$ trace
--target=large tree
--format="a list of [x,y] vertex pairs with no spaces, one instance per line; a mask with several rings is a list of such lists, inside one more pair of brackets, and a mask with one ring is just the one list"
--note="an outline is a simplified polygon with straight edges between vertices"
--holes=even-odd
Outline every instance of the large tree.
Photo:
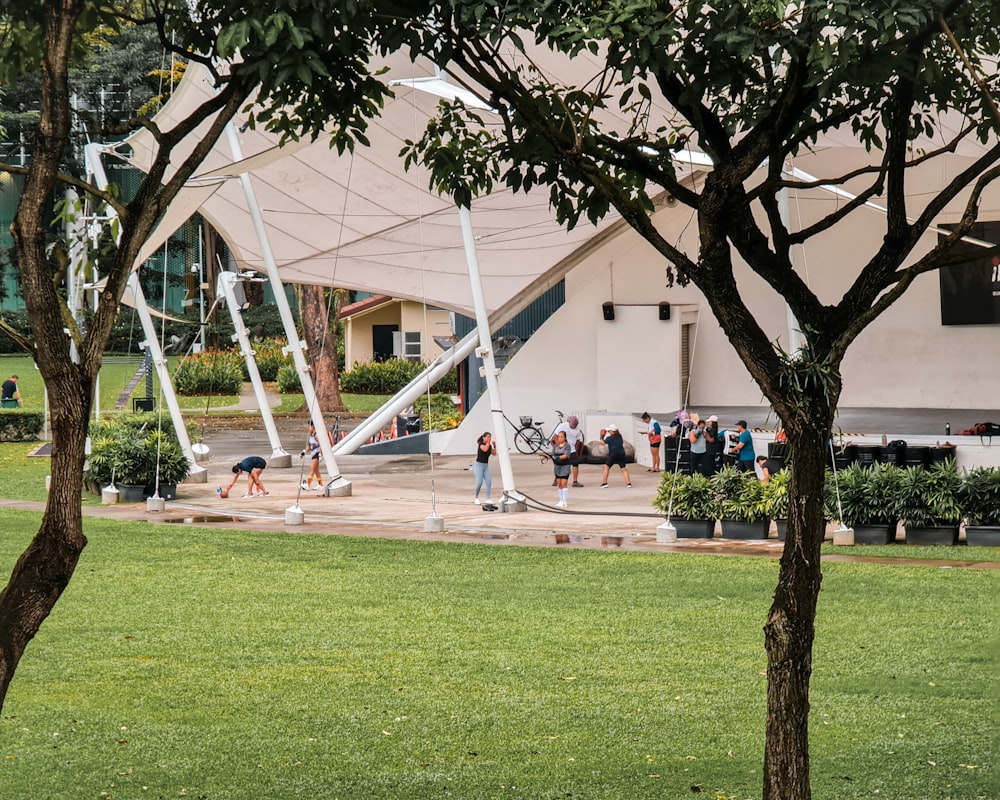
[[[603,2],[516,0],[499,4],[453,0],[428,13],[422,45],[454,74],[467,76],[502,119],[489,127],[461,104],[446,106],[409,154],[431,168],[438,186],[462,203],[501,182],[514,191],[547,188],[557,217],[567,225],[601,218],[613,209],[663,256],[670,278],[698,286],[727,337],[785,426],[794,455],[789,524],[775,595],[764,629],[768,680],[763,795],[767,800],[809,799],[808,716],[815,618],[821,583],[820,548],[824,537],[823,482],[832,424],[842,385],[840,367],[850,344],[922,274],[968,256],[955,252],[977,218],[981,196],[1000,173],[999,121],[990,97],[998,88],[996,53],[1000,53],[1000,4],[986,0],[900,0],[830,4],[829,0],[668,3],[661,0],[610,0]],[[857,196],[806,227],[794,229],[783,220],[781,192],[816,187],[782,172],[787,161],[833,130],[871,151],[870,166],[821,177],[828,186],[850,186]],[[791,250],[838,226],[844,230],[873,198],[885,207],[884,238],[864,263],[851,268],[850,285],[837,302],[823,302],[794,268]],[[741,260],[789,305],[802,330],[802,347],[789,353],[771,341],[743,300],[733,270]],[[696,251],[688,252],[662,236],[652,218],[656,194],[669,195],[696,212],[699,239]],[[930,195],[915,197],[908,192],[912,174],[968,141],[979,144],[978,153]],[[600,67],[566,85],[537,65],[553,61],[543,50],[598,59]],[[689,143],[709,156],[713,167],[701,181],[683,180],[675,158]],[[952,232],[926,248],[928,230],[945,208],[957,201],[964,209]],[[957,133],[940,123],[958,119]],[[626,118],[616,129],[607,120]]]
[[[383,20],[370,5],[269,0],[249,5],[235,0],[160,0],[102,3],[85,0],[52,0],[0,5],[0,86],[34,70],[42,76],[38,118],[28,166],[0,164],[0,169],[24,175],[24,185],[12,230],[26,305],[32,322],[33,339],[24,342],[40,370],[52,402],[52,486],[38,533],[16,563],[0,598],[0,709],[21,656],[69,582],[85,544],[80,503],[85,440],[95,380],[125,285],[141,246],[174,197],[253,93],[257,102],[251,122],[296,137],[332,130],[331,145],[343,149],[363,140],[368,117],[374,115],[388,90],[367,69],[373,34]],[[121,203],[115,191],[101,191],[60,170],[74,120],[68,74],[92,32],[130,24],[153,26],[165,50],[178,49],[186,59],[202,61],[217,77],[218,93],[166,131],[149,118],[132,120],[153,132],[158,151],[132,202]],[[118,238],[102,261],[106,286],[86,330],[80,330],[67,310],[63,287],[47,253],[51,201],[69,186],[115,209]],[[187,139],[195,144],[182,159],[177,147]]]
[[340,289],[330,289],[317,285],[303,285],[299,294],[299,304],[304,336],[308,350],[311,367],[311,376],[315,384],[316,399],[324,412],[343,412],[347,410],[342,401],[339,382],[338,344],[339,312],[347,291]]

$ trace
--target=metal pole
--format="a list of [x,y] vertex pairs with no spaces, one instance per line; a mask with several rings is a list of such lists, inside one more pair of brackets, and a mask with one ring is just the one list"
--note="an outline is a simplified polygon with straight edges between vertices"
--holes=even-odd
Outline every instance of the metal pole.
[[395,416],[398,411],[411,405],[425,392],[427,385],[432,385],[472,353],[475,347],[478,336],[477,331],[472,331],[461,340],[439,356],[423,371],[373,413],[363,422],[346,435],[342,441],[334,445],[336,453],[343,455],[353,453]]
[[272,449],[269,466],[285,468],[292,466],[292,457],[282,447],[256,362],[254,353],[235,296],[233,287],[240,277],[235,273],[228,271],[219,272],[217,283],[217,296],[224,297],[230,312],[241,354],[245,359],[248,373],[260,409],[261,415]]
[[[260,248],[265,269],[271,284],[278,310],[288,338],[287,352],[291,354],[297,370],[310,417],[317,431],[327,430],[315,393],[310,374],[310,369],[305,358],[303,344],[299,338],[280,276],[270,245],[260,208],[249,175],[242,172],[238,177],[243,191],[248,210]],[[351,482],[346,480],[339,472],[328,435],[320,435],[319,440],[328,475],[325,491],[326,496],[348,496],[352,494]],[[234,161],[241,161],[243,156],[235,126],[230,122],[226,128],[226,135]]]
[[497,450],[504,495],[501,505],[504,511],[526,511],[525,497],[516,491],[499,385],[492,346],[491,334],[476,251],[469,206],[459,206],[459,214],[479,337],[479,346],[475,352],[482,360],[490,403],[493,423],[493,436],[497,443]]
[[172,386],[167,365],[158,341],[157,332],[140,284],[137,271],[133,271],[129,276],[128,285],[135,299],[135,308],[138,315],[146,338],[147,353],[151,358],[158,375],[163,396],[168,406],[178,441],[191,466],[187,481],[194,483],[207,483],[207,470],[198,464],[192,448],[183,417]]

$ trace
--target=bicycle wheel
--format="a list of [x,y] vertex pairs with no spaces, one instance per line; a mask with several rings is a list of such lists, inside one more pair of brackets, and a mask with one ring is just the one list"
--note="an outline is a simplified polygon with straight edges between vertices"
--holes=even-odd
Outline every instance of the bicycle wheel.
[[544,444],[544,439],[539,431],[533,427],[527,426],[517,430],[514,439],[515,445],[518,451],[524,454],[532,454],[538,452]]

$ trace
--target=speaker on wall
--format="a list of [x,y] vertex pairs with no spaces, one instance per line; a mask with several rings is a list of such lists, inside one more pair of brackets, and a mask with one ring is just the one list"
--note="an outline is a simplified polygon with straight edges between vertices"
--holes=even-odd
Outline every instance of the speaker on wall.
[[665,301],[659,303],[659,320],[664,321],[670,320],[671,312],[670,303]]
[[614,306],[613,302],[605,302],[602,306],[603,318],[607,321],[613,321],[615,318],[615,313]]

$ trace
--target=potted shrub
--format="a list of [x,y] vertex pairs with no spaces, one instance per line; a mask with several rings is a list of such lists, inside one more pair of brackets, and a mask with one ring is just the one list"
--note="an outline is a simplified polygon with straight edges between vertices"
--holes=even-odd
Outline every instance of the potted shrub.
[[859,463],[852,463],[847,468],[837,470],[835,488],[839,493],[839,514],[842,524],[855,531],[855,544],[888,544],[895,541],[898,515],[897,509],[898,485],[902,476],[902,469],[894,465],[878,463],[871,466],[865,466]]
[[963,517],[960,488],[961,480],[953,458],[927,469],[913,467],[905,469],[899,485],[898,504],[899,516],[905,530],[906,544],[934,544],[957,545],[959,525]]
[[966,543],[971,546],[1000,546],[1000,467],[980,467],[964,473],[961,479],[960,492],[961,502],[965,511],[966,527]]
[[666,515],[676,529],[678,538],[713,538],[716,516],[715,496],[712,479],[700,474],[688,474],[667,472],[663,474],[657,494],[653,501],[653,505]]
[[176,485],[188,476],[190,465],[171,428],[165,424],[161,430],[140,415],[123,414],[116,418],[91,425],[91,451],[88,457],[85,479],[101,487],[114,482],[122,502],[138,502],[159,488],[159,495],[166,499],[175,499]]
[[763,500],[763,485],[754,472],[741,472],[729,464],[718,472],[713,479],[723,538],[736,539],[767,539],[770,522]]

